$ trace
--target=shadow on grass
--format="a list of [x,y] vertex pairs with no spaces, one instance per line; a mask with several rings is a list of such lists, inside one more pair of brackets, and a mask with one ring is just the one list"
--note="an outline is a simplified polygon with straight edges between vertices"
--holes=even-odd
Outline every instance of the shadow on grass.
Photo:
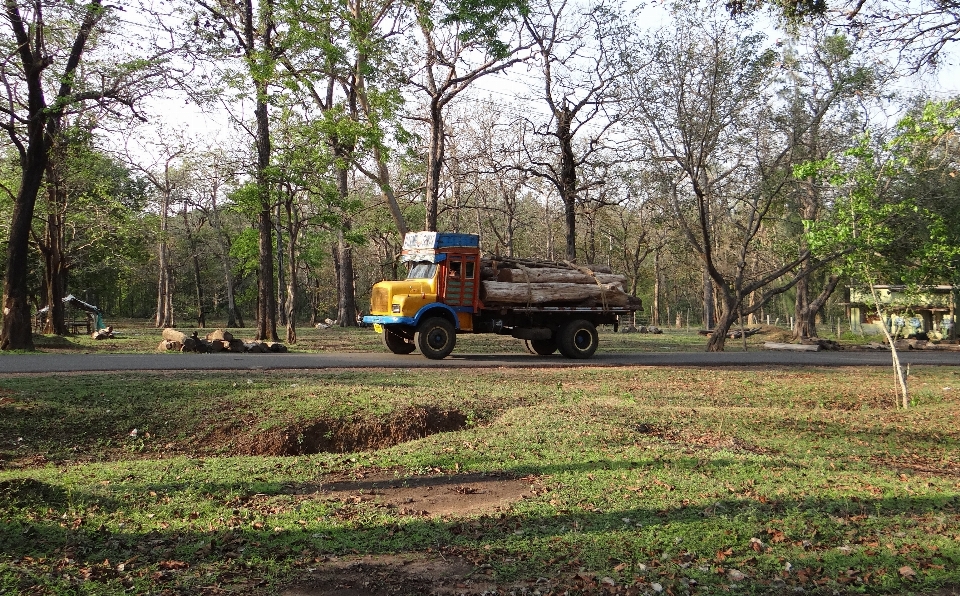
[[[603,511],[584,503],[555,508],[546,496],[499,513],[468,518],[441,518],[381,509],[372,504],[318,503],[323,497],[292,492],[290,483],[225,484],[188,482],[124,484],[123,492],[140,497],[111,497],[95,491],[70,491],[30,480],[16,496],[0,502],[0,576],[5,565],[49,568],[45,586],[70,585],[70,577],[108,561],[132,561],[131,566],[163,579],[165,587],[178,593],[203,574],[205,581],[236,574],[290,583],[292,569],[324,556],[417,553],[463,556],[474,564],[490,564],[505,577],[561,576],[583,570],[614,574],[613,569],[675,580],[694,577],[703,585],[728,583],[723,568],[735,568],[746,575],[743,593],[769,593],[778,585],[819,585],[831,592],[859,578],[859,586],[885,585],[878,593],[909,587],[916,590],[959,584],[960,544],[955,538],[947,547],[899,543],[914,520],[942,517],[948,526],[957,519],[960,498],[952,494],[790,499],[725,498],[664,507],[646,506],[635,497],[613,511]],[[292,496],[300,497],[295,510],[306,518],[300,524],[259,512],[259,517],[236,518],[247,498]],[[165,501],[194,503],[205,514],[177,510],[178,519],[135,522],[125,513]],[[573,465],[517,468],[517,475],[614,470],[631,466],[632,462],[589,462]],[[431,487],[459,484],[456,474],[420,480]],[[341,490],[369,491],[373,484],[361,480],[339,485]],[[97,517],[110,517],[112,529],[88,521]],[[106,574],[102,582],[118,581],[116,574]],[[171,560],[183,569],[170,574]],[[792,561],[792,571],[784,573],[784,561]],[[737,465],[732,459],[720,465]]]

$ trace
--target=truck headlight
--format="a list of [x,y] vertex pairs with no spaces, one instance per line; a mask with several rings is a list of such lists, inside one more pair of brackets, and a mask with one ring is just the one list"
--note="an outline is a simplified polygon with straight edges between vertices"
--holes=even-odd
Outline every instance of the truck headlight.
[[396,303],[392,304],[392,312],[395,313],[400,313],[401,309],[400,304]]

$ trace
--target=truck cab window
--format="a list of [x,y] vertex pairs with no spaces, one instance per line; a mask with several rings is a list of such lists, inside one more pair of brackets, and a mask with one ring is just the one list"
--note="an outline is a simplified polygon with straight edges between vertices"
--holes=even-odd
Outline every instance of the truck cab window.
[[416,262],[411,264],[407,279],[431,279],[435,276],[437,265],[433,263],[425,262]]

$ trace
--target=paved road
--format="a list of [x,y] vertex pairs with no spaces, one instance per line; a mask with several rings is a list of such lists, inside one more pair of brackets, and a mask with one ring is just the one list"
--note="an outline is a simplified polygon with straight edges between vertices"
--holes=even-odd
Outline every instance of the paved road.
[[[293,354],[60,354],[0,355],[0,373],[29,373],[90,372],[143,370],[163,371],[182,370],[308,370],[332,368],[492,368],[499,367],[646,366],[737,367],[808,365],[813,366],[890,366],[890,355],[882,351],[800,352],[756,351],[750,352],[703,353],[699,352],[667,353],[599,354],[588,360],[570,360],[559,356],[541,357],[513,354],[487,355],[455,354],[441,361],[432,361],[416,354],[404,356],[381,353]],[[900,353],[903,363],[960,366],[960,352],[906,351]]]

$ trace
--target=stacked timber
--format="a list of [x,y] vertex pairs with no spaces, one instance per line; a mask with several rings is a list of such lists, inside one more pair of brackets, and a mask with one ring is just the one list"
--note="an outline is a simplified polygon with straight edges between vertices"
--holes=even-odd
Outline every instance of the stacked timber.
[[487,307],[506,306],[551,306],[617,308],[640,308],[640,300],[625,293],[626,276],[612,274],[608,268],[594,265],[580,266],[567,262],[562,263],[504,258],[484,259],[481,275],[480,299]]
[[226,352],[243,353],[274,353],[287,352],[286,345],[276,342],[245,341],[234,337],[230,332],[220,329],[208,333],[205,338],[200,338],[197,330],[188,335],[173,328],[165,328],[162,332],[163,339],[158,346],[158,351],[172,351],[206,353]]

